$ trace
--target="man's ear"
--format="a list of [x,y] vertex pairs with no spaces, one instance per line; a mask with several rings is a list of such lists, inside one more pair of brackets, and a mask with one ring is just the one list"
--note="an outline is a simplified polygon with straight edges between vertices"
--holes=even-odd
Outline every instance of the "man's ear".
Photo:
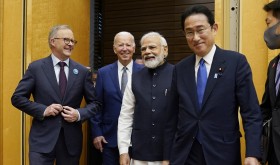
[[50,44],[51,46],[55,46],[54,43],[54,39],[50,39]]
[[168,55],[168,46],[163,46],[163,53],[165,59]]

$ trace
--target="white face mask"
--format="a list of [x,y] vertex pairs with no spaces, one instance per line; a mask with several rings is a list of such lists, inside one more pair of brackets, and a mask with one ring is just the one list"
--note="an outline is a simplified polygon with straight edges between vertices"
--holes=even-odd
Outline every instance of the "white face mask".
[[273,50],[274,49],[280,49],[280,34],[276,34],[276,30],[280,24],[280,22],[276,23],[278,24],[273,25],[273,26],[268,28],[264,33],[264,39],[268,48]]

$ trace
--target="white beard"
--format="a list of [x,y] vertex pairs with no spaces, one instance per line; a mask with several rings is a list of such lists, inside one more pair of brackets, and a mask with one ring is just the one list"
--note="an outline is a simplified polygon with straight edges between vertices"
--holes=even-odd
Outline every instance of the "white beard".
[[[153,69],[157,67],[162,63],[163,63],[164,59],[164,55],[162,55],[156,56],[151,54],[146,56],[152,56],[156,58],[152,60],[144,60],[143,59],[144,65],[148,68],[149,68]],[[145,57],[143,58],[145,59]]]

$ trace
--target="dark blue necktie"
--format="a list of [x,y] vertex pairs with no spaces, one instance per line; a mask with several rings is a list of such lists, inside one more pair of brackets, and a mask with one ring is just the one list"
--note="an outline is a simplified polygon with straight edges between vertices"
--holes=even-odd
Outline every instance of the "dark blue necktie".
[[202,58],[199,62],[199,68],[197,74],[197,92],[199,105],[199,109],[201,109],[202,101],[203,101],[203,97],[207,81],[207,72],[205,64],[205,60]]
[[64,66],[66,66],[66,63],[64,62],[60,62],[58,63],[60,67],[59,78],[59,85],[61,97],[62,99],[64,96],[67,84],[67,80],[66,75],[64,70]]

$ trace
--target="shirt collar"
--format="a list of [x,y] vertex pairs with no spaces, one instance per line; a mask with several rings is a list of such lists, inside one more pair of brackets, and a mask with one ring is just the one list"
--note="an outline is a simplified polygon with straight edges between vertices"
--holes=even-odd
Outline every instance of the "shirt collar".
[[[60,60],[53,54],[51,54],[51,56],[53,63],[54,68],[58,63],[58,62],[62,61]],[[68,65],[66,66],[69,66],[69,58],[68,58],[64,61],[62,62],[64,62]]]
[[[130,62],[126,67],[129,72],[132,72],[133,60],[130,61]],[[121,71],[122,71],[123,67],[124,67],[119,61],[119,59],[117,65],[118,63],[118,70]]]
[[[214,44],[209,53],[203,57],[203,58],[207,64],[211,65],[213,60],[216,49],[216,45]],[[196,61],[195,66],[198,66],[199,64],[199,62],[202,57],[196,55]]]

